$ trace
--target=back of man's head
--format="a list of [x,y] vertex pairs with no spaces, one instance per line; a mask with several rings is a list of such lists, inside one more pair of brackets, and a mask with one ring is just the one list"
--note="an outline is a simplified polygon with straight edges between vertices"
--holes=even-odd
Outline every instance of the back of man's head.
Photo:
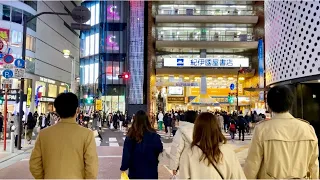
[[293,99],[294,97],[292,92],[288,87],[284,86],[276,86],[272,88],[271,88],[268,93],[267,96],[267,101],[269,108],[273,111],[271,112],[280,113],[288,112],[291,108],[293,104]]
[[75,116],[78,106],[78,99],[76,95],[72,93],[62,93],[58,95],[54,102],[54,106],[58,115],[61,117],[59,118],[70,118]]
[[186,113],[185,111],[184,121],[191,123],[194,123],[196,118],[197,118],[197,114],[198,115],[196,111],[187,111]]

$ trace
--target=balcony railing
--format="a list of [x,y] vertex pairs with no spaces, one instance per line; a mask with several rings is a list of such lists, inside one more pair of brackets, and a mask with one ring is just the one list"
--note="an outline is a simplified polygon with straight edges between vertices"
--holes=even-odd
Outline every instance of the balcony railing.
[[191,36],[184,36],[178,35],[180,36],[174,35],[158,35],[157,40],[162,41],[239,41],[243,42],[248,41],[254,41],[253,36],[248,34],[241,34],[236,36],[232,35],[215,35],[197,36],[199,37]]
[[195,16],[250,16],[255,15],[255,12],[252,10],[238,10],[234,9],[226,10],[218,10],[220,9],[212,10],[201,10],[187,9],[183,9],[179,10],[179,9],[166,10],[162,10],[158,9],[156,13],[158,15],[176,15]]

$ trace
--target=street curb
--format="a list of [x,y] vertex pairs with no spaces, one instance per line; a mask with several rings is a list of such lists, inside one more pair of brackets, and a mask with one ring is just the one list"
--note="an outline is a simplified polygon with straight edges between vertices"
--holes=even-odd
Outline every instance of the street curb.
[[13,153],[7,157],[4,158],[0,160],[0,163],[2,163],[11,159],[24,153],[28,151],[34,147],[29,147],[23,150],[18,150],[21,152]]

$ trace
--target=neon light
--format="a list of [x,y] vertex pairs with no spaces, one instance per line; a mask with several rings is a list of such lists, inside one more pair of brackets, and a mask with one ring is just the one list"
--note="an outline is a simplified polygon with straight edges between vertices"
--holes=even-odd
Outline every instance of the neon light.
[[119,50],[119,46],[117,42],[116,42],[113,40],[117,38],[116,37],[112,35],[108,35],[110,36],[107,36],[107,48],[106,46],[107,50],[114,50],[118,51]]
[[120,15],[119,17],[118,12],[114,11],[117,9],[117,6],[115,6],[111,5],[107,7],[107,20],[120,20]]

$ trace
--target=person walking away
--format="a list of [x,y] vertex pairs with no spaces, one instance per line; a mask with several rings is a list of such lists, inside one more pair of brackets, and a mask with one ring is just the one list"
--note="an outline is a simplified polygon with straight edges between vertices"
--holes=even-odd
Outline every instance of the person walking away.
[[239,140],[241,140],[241,134],[242,136],[242,141],[244,141],[244,138],[246,126],[246,121],[244,117],[243,116],[242,112],[241,110],[238,116],[238,122],[237,124],[239,132]]
[[164,116],[161,110],[158,115],[158,130],[161,131],[162,131],[162,127],[164,118]]
[[39,115],[37,111],[35,111],[33,115],[33,117],[36,122],[36,125],[38,120]]
[[119,120],[120,122],[119,121],[120,131],[123,131],[123,123],[125,119],[124,115],[122,113],[121,111]]
[[3,129],[3,125],[4,121],[3,123],[4,119],[1,111],[0,114],[0,140],[4,139],[3,138],[3,131],[4,133]]
[[268,91],[267,98],[267,103],[273,115],[271,120],[262,121],[256,125],[253,134],[253,138],[248,152],[248,156],[245,163],[244,171],[248,179],[319,179],[319,166],[318,157],[319,153],[318,148],[318,140],[313,127],[306,121],[299,119],[293,117],[289,112],[292,107],[295,97],[289,88],[285,86],[275,86]]
[[76,113],[78,109],[78,99],[76,95],[72,93],[60,93],[54,101],[54,106],[61,119],[56,125],[47,128],[40,131],[30,157],[29,164],[29,168],[31,173],[35,179],[96,179],[98,174],[98,159],[93,132],[89,129],[82,127],[76,123]]
[[177,116],[174,116],[171,123],[172,132],[172,136],[175,136],[175,134],[177,130],[176,123],[178,123],[178,121]]
[[93,120],[92,131],[93,131],[97,130],[98,138],[99,136],[101,142],[103,139],[99,131],[101,128],[101,120],[100,115],[98,111],[97,111],[95,112],[94,112],[93,116]]
[[193,111],[188,111],[184,113],[184,118],[180,120],[179,128],[176,133],[173,139],[170,152],[169,167],[173,172],[173,175],[177,175],[177,172],[179,168],[179,164],[181,155],[183,152],[185,148],[189,147],[192,141],[193,134],[194,122],[197,116],[197,112]]
[[36,119],[35,121],[34,117],[30,111],[27,118],[27,135],[26,133],[28,144],[31,144],[32,136],[34,128],[36,125]]
[[19,127],[20,126],[19,119],[19,113],[17,113],[15,117],[14,115],[14,122],[15,130],[14,128],[15,142],[15,147],[17,148],[18,141]]
[[163,150],[163,146],[161,140],[161,138],[151,126],[150,122],[147,115],[144,111],[138,111],[135,115],[134,119],[133,124],[129,130],[126,138],[124,143],[123,150],[122,160],[120,170],[124,172],[125,171],[129,170],[128,177],[129,175],[129,179],[158,179],[158,159],[159,155]]
[[224,116],[223,118],[222,113],[218,113],[219,123],[220,121],[220,125],[222,132],[224,129]]
[[236,131],[236,122],[232,119],[230,123],[230,126],[229,131],[232,141],[234,140]]
[[166,139],[169,139],[171,137],[172,133],[172,125],[174,114],[170,114],[168,117],[167,123],[165,123],[165,127],[167,128]]
[[218,117],[209,112],[205,112],[200,114],[195,121],[192,144],[183,151],[180,162],[180,178],[183,179],[246,179],[243,171],[239,161],[232,147],[226,144],[227,141],[221,130],[219,121]]
[[226,113],[228,112],[224,112],[223,114],[224,122],[224,130],[227,134],[229,128],[230,122],[230,116]]

